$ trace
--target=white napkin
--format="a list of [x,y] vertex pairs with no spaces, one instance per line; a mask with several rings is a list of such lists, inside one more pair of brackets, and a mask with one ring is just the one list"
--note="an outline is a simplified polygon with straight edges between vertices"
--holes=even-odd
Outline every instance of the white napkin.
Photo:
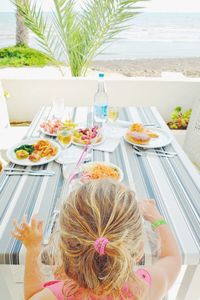
[[103,143],[99,145],[95,146],[94,145],[94,150],[97,150],[107,152],[114,152],[115,150],[118,146],[120,142],[120,138],[110,138],[106,137]]
[[125,133],[127,129],[116,126],[113,128],[108,125],[104,125],[103,132],[103,134],[105,138],[104,142],[94,147],[94,149],[101,151],[110,152],[114,152],[116,148],[117,148],[119,144],[121,139]]
[[133,122],[122,120],[117,120],[116,123],[119,127],[124,128],[128,128]]

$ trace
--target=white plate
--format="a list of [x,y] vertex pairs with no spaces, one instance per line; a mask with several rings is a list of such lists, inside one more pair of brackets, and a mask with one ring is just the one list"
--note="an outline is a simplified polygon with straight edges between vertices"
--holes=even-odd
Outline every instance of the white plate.
[[83,166],[83,171],[85,171],[89,166],[93,166],[97,164],[99,164],[107,166],[114,168],[116,168],[118,170],[119,174],[119,176],[120,176],[118,181],[121,182],[123,180],[124,176],[122,170],[117,166],[115,164],[109,163],[99,161],[95,161],[93,162],[85,163]]
[[148,144],[144,145],[135,143],[128,140],[125,133],[124,137],[125,141],[129,143],[130,144],[140,147],[145,148],[158,148],[163,147],[171,143],[172,139],[172,136],[166,131],[162,129],[153,127],[149,127],[146,129],[148,129],[155,133],[159,135],[159,137],[157,138],[151,138],[151,139]]
[[[98,142],[94,144],[93,143],[93,147],[97,146],[101,144],[105,141],[105,136],[103,136],[101,140]],[[84,147],[85,147],[86,144],[83,144],[75,142],[72,140],[72,143],[77,146]],[[90,147],[90,144],[89,145]]]
[[54,137],[57,137],[57,134],[53,134],[49,133],[42,128],[40,126],[40,131],[46,135]]
[[[53,134],[49,133],[42,128],[40,126],[40,131],[46,135],[54,137],[57,137],[57,133]],[[60,129],[57,130],[60,131]],[[67,129],[67,128],[66,127],[66,129]],[[72,129],[72,131],[73,131],[73,130]]]
[[54,160],[60,155],[60,151],[61,151],[60,147],[57,143],[52,140],[50,140],[46,139],[49,142],[54,146],[57,147],[58,151],[57,154],[49,159],[43,158],[41,158],[41,160],[37,162],[33,162],[28,159],[28,158],[21,160],[20,160],[17,158],[14,150],[22,145],[27,144],[34,144],[38,142],[39,140],[43,140],[41,138],[32,138],[24,140],[14,145],[10,148],[7,151],[7,156],[10,161],[16,164],[24,166],[33,166],[42,165],[50,162]]

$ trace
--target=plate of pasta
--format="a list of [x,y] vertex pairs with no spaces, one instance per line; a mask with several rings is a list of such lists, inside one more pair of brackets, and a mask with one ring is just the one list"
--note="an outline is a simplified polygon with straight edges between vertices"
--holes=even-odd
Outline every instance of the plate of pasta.
[[107,178],[115,180],[121,182],[123,179],[123,173],[121,169],[117,166],[111,163],[103,162],[99,162],[95,161],[93,162],[87,163],[83,165],[82,172],[81,180],[82,182],[86,182],[92,180],[104,179]]
[[10,161],[16,164],[24,166],[31,166],[42,165],[50,162],[54,160],[59,156],[60,152],[60,147],[57,143],[52,140],[35,138],[31,138],[33,139],[28,139],[21,141],[21,142],[14,145],[7,151],[7,156]]

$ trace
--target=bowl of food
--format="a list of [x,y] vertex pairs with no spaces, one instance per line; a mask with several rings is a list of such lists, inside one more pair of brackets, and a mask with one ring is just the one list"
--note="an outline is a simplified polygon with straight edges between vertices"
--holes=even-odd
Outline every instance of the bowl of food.
[[2,173],[3,169],[3,164],[0,160],[0,175]]
[[169,133],[169,132],[161,128],[154,127],[150,127],[146,128],[143,124],[137,123],[132,123],[127,132],[125,133],[124,138],[128,143],[133,145],[142,147],[143,148],[158,148],[163,147],[171,143],[172,139],[172,137]]
[[74,130],[76,127],[78,125],[71,120],[68,120],[62,121],[58,119],[53,119],[51,120],[43,121],[40,125],[40,130],[45,134],[50,136],[54,136],[56,137],[59,131],[63,128],[70,130]]
[[57,132],[63,127],[64,123],[61,121],[57,119],[53,119],[51,120],[43,121],[40,125],[40,130],[45,134],[51,136],[57,136]]
[[122,181],[124,176],[122,170],[117,166],[111,163],[101,162],[99,162],[95,161],[97,162],[92,162],[84,164],[82,168],[81,182],[86,182],[92,180],[104,179],[107,178],[115,180],[120,182]]
[[7,155],[8,159],[12,162],[19,165],[28,166],[40,165],[48,163],[52,161],[57,158],[60,153],[60,146],[55,142],[53,140],[41,139],[32,138],[32,139],[23,140],[22,142],[16,144],[9,149],[8,148]]
[[73,135],[73,144],[80,146],[83,146],[87,144],[91,144],[98,145],[104,141],[104,139],[103,134],[101,130],[98,126],[95,126],[91,128],[78,128],[74,130]]
[[151,130],[144,127],[143,124],[139,123],[135,123],[131,124],[126,134],[126,139],[134,144],[143,145],[148,145],[152,138],[158,138],[159,136],[159,134]]

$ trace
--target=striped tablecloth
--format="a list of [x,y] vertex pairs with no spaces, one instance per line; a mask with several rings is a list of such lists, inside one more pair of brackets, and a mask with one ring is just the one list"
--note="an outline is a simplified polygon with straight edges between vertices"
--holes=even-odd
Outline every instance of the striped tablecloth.
[[[113,163],[119,166],[124,171],[124,182],[135,187],[136,193],[139,200],[150,198],[154,198],[160,211],[169,223],[179,242],[182,253],[184,264],[191,265],[198,265],[200,261],[200,224],[199,220],[200,206],[200,178],[192,165],[176,141],[174,139],[171,145],[165,147],[166,150],[175,151],[178,155],[172,158],[162,157],[155,155],[140,157],[135,154],[131,145],[127,143],[122,139],[115,152],[111,153],[102,152],[95,150],[93,152],[93,159],[97,161],[105,161]],[[0,264],[23,264],[24,260],[24,249],[20,242],[12,238],[10,234],[13,228],[12,223],[13,219],[21,220],[23,215],[26,214],[29,221],[33,213],[37,212],[39,217],[44,220],[45,228],[45,233],[49,231],[53,213],[59,206],[60,196],[64,181],[61,166],[55,162],[39,167],[43,169],[54,170],[57,174],[51,177],[11,176],[1,175],[0,180]],[[120,114],[120,119],[148,124],[153,123],[158,127],[164,128],[168,130],[163,120],[155,108],[130,107],[121,109]],[[52,111],[51,107],[42,107],[32,123],[25,138],[43,136],[39,129],[39,125],[42,121],[52,117]],[[88,120],[90,116],[90,109],[86,107],[70,108],[66,108],[66,115],[70,114],[76,122],[83,122]],[[146,261],[151,260],[151,251],[147,244],[146,249]]]

